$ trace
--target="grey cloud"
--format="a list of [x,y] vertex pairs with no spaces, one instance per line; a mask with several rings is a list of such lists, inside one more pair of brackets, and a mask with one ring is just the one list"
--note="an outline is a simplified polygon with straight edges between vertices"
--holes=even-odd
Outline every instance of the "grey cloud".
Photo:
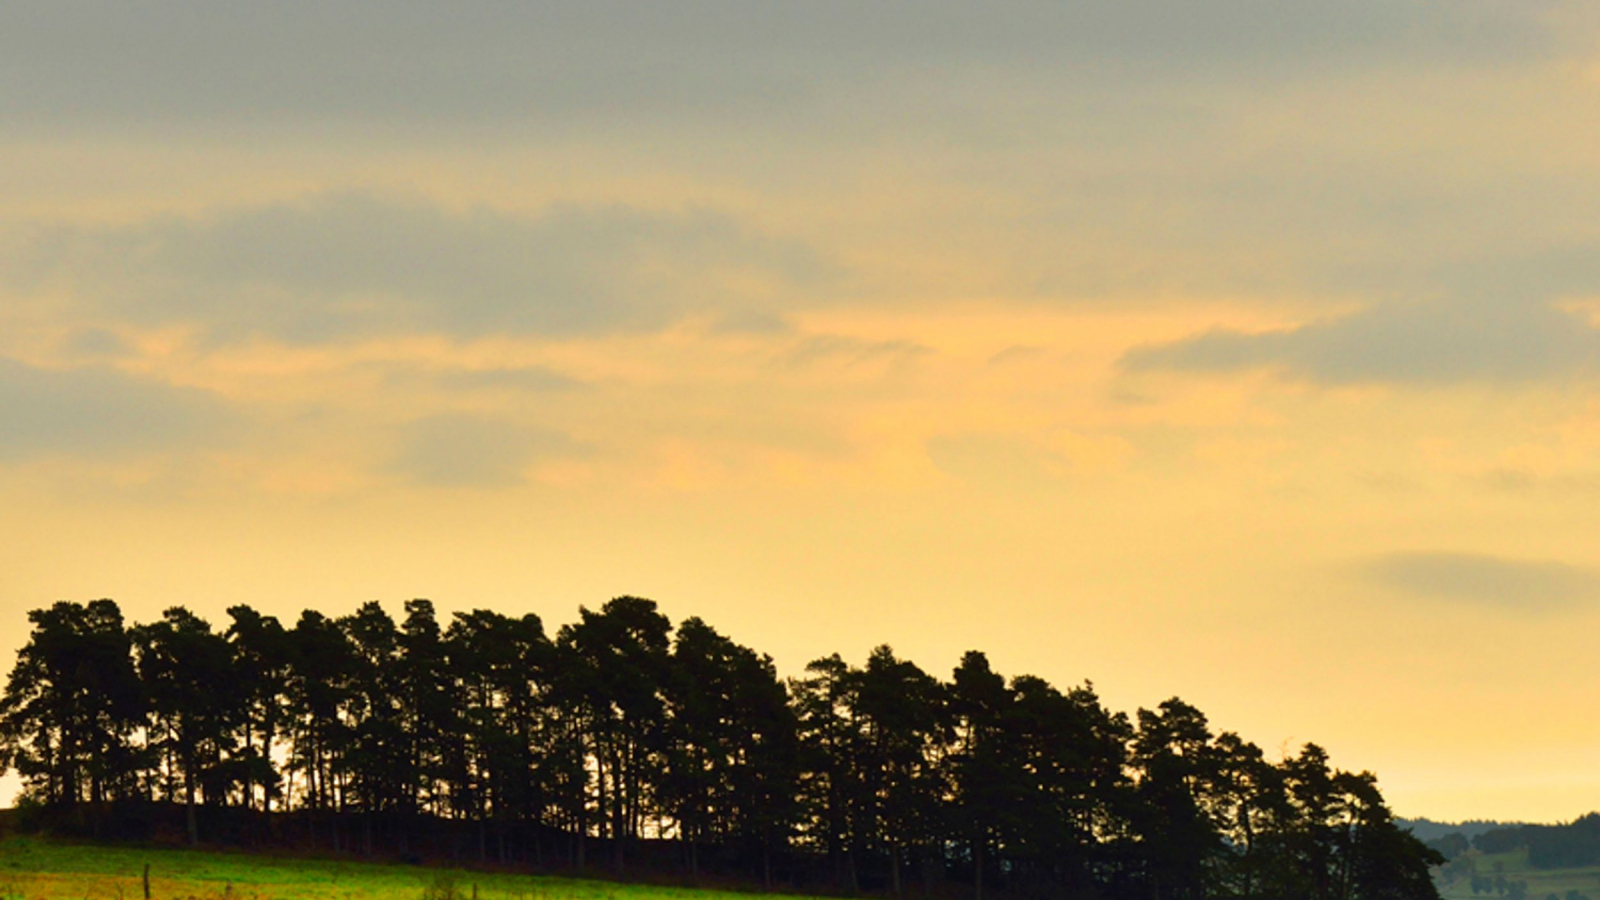
[[1483,486],[1499,491],[1518,493],[1538,491],[1556,493],[1567,499],[1575,494],[1590,494],[1600,491],[1600,476],[1589,474],[1565,473],[1551,474],[1513,466],[1500,466],[1471,477],[1472,486]]
[[360,333],[438,331],[467,335],[502,331],[558,334],[659,327],[689,313],[780,302],[833,277],[835,269],[805,245],[758,235],[723,214],[705,210],[665,213],[620,206],[551,208],[531,217],[481,208],[456,213],[426,202],[350,193],[318,196],[299,202],[228,210],[203,218],[166,218],[122,228],[35,227],[24,238],[13,231],[11,262],[0,264],[0,277],[20,292],[61,289],[97,312],[143,322],[196,321],[223,335],[262,332],[294,339],[320,339]]
[[585,382],[549,368],[536,366],[477,369],[420,367],[415,365],[395,365],[386,363],[377,365],[387,386],[401,391],[440,390],[451,392],[496,392],[530,395],[567,391],[588,386]]
[[[1564,236],[1546,239],[1538,249],[1498,253],[1480,252],[1465,260],[1437,265],[1437,280],[1452,294],[1479,303],[1503,302],[1507,297],[1536,297],[1559,298],[1600,293],[1600,244],[1593,241],[1574,241]],[[1594,199],[1574,184],[1563,184],[1569,195],[1586,204]]]
[[765,310],[737,309],[729,312],[711,323],[710,332],[717,334],[754,335],[780,335],[792,332],[793,327],[782,315]]
[[7,90],[0,94],[0,114],[14,121],[90,123],[250,119],[487,120],[520,123],[578,114],[788,112],[801,102],[915,72],[923,82],[956,82],[969,70],[1007,69],[1062,86],[1080,83],[1099,67],[1122,77],[1152,73],[1160,77],[1238,76],[1428,58],[1495,59],[1549,52],[1555,40],[1544,17],[1555,0],[1430,2],[1426,0],[1133,0],[1019,0],[983,5],[951,0],[889,0],[867,4],[835,0],[689,0],[668,4],[608,1],[533,4],[480,0],[445,5],[412,0],[253,3],[162,0],[109,4],[82,0],[0,5],[0,53]]
[[[1385,250],[1359,261],[1333,255],[1313,272],[1312,281],[1334,293],[1391,298],[1406,296],[1443,298],[1469,312],[1490,319],[1526,312],[1545,302],[1600,294],[1600,244],[1587,234],[1576,234],[1560,225],[1545,229],[1543,219],[1553,217],[1551,211],[1592,207],[1600,198],[1575,182],[1565,181],[1532,189],[1518,185],[1518,197],[1528,205],[1514,216],[1492,217],[1488,210],[1505,204],[1495,194],[1503,185],[1466,199],[1457,208],[1410,215],[1397,217],[1384,210],[1366,212],[1365,225],[1354,218],[1328,224],[1329,230],[1361,227],[1381,235]],[[1469,207],[1489,220],[1486,228],[1461,245],[1431,245],[1411,232],[1439,227],[1439,213],[1461,217]],[[1406,192],[1407,186],[1388,180],[1370,187],[1392,198]],[[1360,184],[1350,183],[1330,188],[1351,195],[1363,193]]]
[[784,355],[784,360],[790,365],[800,367],[827,361],[841,363],[847,367],[876,362],[887,362],[891,364],[902,364],[933,352],[931,348],[913,341],[903,340],[869,341],[840,335],[821,334],[808,337],[800,341]]
[[0,358],[0,461],[13,461],[49,455],[102,458],[184,446],[215,437],[233,418],[211,394],[126,375],[108,368],[48,370]]
[[1362,565],[1362,574],[1378,585],[1422,598],[1468,603],[1507,610],[1539,611],[1565,607],[1600,596],[1600,571],[1551,561],[1509,559],[1472,553],[1441,552],[1433,553],[1404,553],[1385,556]]
[[62,348],[73,357],[103,360],[131,355],[134,348],[116,332],[101,328],[86,328],[74,332]]
[[1263,367],[1280,368],[1295,377],[1329,384],[1370,382],[1443,383],[1469,381],[1514,382],[1591,373],[1600,357],[1600,333],[1576,316],[1557,309],[1547,302],[1517,303],[1437,302],[1382,304],[1344,317],[1287,330],[1254,333],[1220,330],[1172,343],[1135,348],[1121,362],[1129,370],[1227,371]]
[[987,361],[987,365],[991,367],[1004,366],[1015,362],[1037,358],[1045,353],[1043,349],[1035,346],[1017,344],[1009,346],[991,355]]
[[566,390],[581,386],[582,382],[551,369],[540,367],[467,370],[455,370],[437,374],[433,380],[441,386],[452,389],[474,390],[479,389],[494,389],[524,392],[541,392]]
[[417,483],[441,487],[499,487],[520,483],[528,466],[540,458],[585,457],[591,449],[560,431],[467,414],[443,414],[414,421],[400,430],[400,450],[392,465],[393,470]]

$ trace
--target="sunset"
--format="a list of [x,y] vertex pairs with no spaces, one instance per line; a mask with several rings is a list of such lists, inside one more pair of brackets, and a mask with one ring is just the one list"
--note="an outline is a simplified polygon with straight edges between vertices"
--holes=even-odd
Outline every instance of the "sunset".
[[[17,3],[0,10],[0,649],[7,668],[30,637],[28,610],[111,597],[132,624],[180,605],[222,631],[240,603],[283,620],[429,598],[443,619],[478,608],[539,617],[550,634],[615,597],[649,597],[673,623],[699,617],[795,678],[830,653],[858,666],[881,644],[942,680],[974,649],[1003,674],[1092,687],[1108,709],[1132,714],[1176,696],[1279,761],[1315,741],[1338,768],[1373,773],[1396,817],[1558,824],[1599,809],[1600,543],[1600,13],[1586,3],[1460,0],[1032,2],[339,3]],[[0,784],[4,802],[24,787],[15,771]]]

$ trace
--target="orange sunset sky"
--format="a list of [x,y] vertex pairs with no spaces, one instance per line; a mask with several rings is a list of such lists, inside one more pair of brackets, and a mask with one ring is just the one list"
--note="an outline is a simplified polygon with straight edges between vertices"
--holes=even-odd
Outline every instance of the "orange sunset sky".
[[1318,741],[1341,767],[1374,770],[1398,815],[1557,820],[1600,808],[1600,34],[1595,5],[1555,0],[1179,0],[574,3],[53,2],[0,6],[0,665],[26,640],[28,608],[109,595],[141,622],[182,603],[216,623],[238,602],[281,616],[429,596],[442,610],[537,611],[551,629],[621,593],[653,597],[674,620],[697,614],[793,673],[833,650],[857,661],[881,642],[945,677],[965,649],[984,649],[1000,671],[1094,684],[1111,707],[1130,711],[1178,695],[1270,751]]

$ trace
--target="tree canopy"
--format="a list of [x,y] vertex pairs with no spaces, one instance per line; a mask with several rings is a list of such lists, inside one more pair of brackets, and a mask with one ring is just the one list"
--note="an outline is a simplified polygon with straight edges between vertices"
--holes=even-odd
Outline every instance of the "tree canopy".
[[880,645],[858,666],[828,655],[786,681],[768,658],[693,617],[675,626],[649,599],[621,596],[549,634],[539,618],[476,610],[441,621],[428,600],[408,601],[398,622],[377,602],[335,619],[308,609],[293,626],[241,605],[221,630],[181,607],[148,624],[128,625],[114,601],[62,602],[28,614],[33,630],[0,697],[0,763],[22,775],[27,805],[46,823],[159,830],[180,821],[184,840],[310,843],[334,852],[465,858],[542,867],[606,867],[847,891],[1078,898],[1299,898],[1337,900],[1437,898],[1428,869],[1444,859],[1395,823],[1371,774],[1337,771],[1314,743],[1277,762],[1234,733],[1216,731],[1201,711],[1175,697],[1131,715],[1106,709],[1090,683],[1062,689],[1032,675],[1002,676],[975,650],[945,680]]

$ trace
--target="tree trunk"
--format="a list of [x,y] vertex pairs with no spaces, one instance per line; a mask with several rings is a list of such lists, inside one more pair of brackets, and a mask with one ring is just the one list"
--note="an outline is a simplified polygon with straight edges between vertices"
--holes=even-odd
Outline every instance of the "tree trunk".
[[1240,815],[1245,838],[1244,845],[1244,886],[1243,895],[1246,899],[1254,895],[1254,870],[1255,866],[1254,847],[1254,835],[1252,821],[1247,808],[1241,808]]
[[[242,783],[244,807],[247,812],[254,809],[254,789],[253,782],[246,768]],[[253,749],[251,725],[247,714],[245,719],[244,730],[244,747],[247,757]]]
[[891,864],[891,875],[892,893],[897,898],[902,896],[901,870],[900,859],[900,847],[892,843],[890,848]]
[[981,837],[974,843],[974,900],[983,900],[984,872],[984,851],[986,841]]
[[199,840],[197,817],[195,807],[195,788],[191,761],[185,765],[185,783],[186,825],[189,844],[193,846],[198,844]]
[[613,851],[614,867],[617,875],[625,874],[625,846],[627,831],[627,812],[626,779],[627,773],[623,771],[622,756],[621,752],[614,752],[612,759],[612,789],[611,834],[613,842]]
[[334,792],[330,806],[330,812],[333,850],[336,854],[342,852],[340,826],[340,821],[343,804],[343,791],[336,781],[333,786]]

